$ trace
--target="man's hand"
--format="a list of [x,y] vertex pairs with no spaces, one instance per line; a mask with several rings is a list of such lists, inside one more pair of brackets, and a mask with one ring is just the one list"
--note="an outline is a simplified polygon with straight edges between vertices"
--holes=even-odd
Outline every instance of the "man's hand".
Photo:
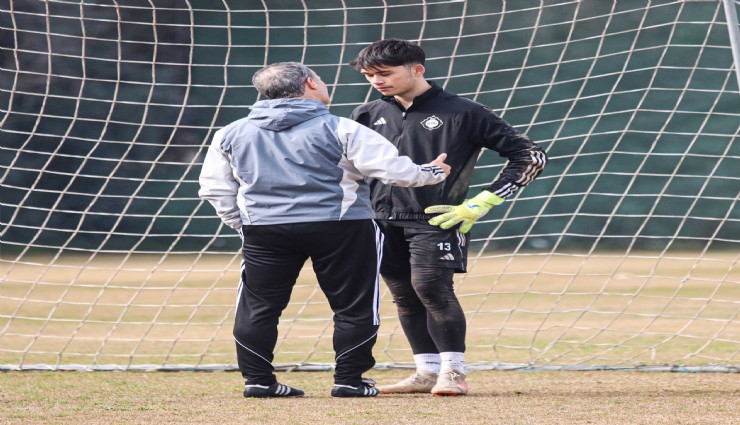
[[433,161],[431,163],[422,165],[422,167],[426,165],[439,167],[440,168],[444,171],[445,176],[449,176],[451,168],[448,164],[444,163],[445,158],[446,159],[447,155],[446,153],[442,153]]
[[448,229],[459,223],[463,223],[458,230],[462,233],[466,233],[472,228],[473,224],[487,213],[491,208],[504,202],[504,199],[488,191],[484,191],[473,198],[465,201],[460,205],[456,206],[448,205],[436,205],[428,207],[423,211],[428,214],[435,213],[445,213],[429,220],[429,224],[433,225],[437,225],[443,229]]

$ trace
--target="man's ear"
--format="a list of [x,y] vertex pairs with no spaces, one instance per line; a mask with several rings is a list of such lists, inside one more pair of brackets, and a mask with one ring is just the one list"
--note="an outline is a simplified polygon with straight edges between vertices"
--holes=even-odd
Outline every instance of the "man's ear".
[[412,66],[412,71],[415,77],[419,77],[424,75],[425,69],[424,65],[420,64],[416,64]]
[[306,86],[312,90],[316,90],[318,86],[316,82],[314,81],[312,77],[308,77],[305,84],[308,85]]

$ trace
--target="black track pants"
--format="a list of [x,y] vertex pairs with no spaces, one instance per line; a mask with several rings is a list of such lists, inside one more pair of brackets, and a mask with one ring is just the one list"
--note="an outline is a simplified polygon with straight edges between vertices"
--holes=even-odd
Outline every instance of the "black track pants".
[[277,328],[280,315],[287,305],[298,275],[306,260],[310,258],[320,286],[327,298],[334,315],[334,328],[333,344],[336,355],[335,383],[356,386],[361,385],[361,375],[376,364],[372,354],[379,325],[379,283],[378,266],[382,253],[382,234],[372,220],[352,220],[243,227],[243,261],[235,317],[234,335],[240,372],[249,384],[270,385],[276,380],[272,363],[278,332]]

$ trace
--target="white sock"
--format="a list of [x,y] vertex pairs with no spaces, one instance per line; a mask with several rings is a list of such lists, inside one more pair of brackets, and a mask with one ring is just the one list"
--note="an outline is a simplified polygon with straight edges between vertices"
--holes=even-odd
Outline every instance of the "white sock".
[[436,353],[423,353],[421,354],[417,354],[413,356],[415,361],[416,367],[417,372],[421,372],[438,374],[440,371],[441,360],[440,359],[440,354]]
[[440,352],[441,366],[441,372],[444,373],[448,372],[453,371],[464,374],[464,352]]

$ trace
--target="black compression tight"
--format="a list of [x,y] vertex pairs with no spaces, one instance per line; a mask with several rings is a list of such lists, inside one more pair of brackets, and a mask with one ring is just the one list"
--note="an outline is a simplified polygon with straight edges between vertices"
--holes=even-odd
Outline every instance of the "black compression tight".
[[446,352],[465,352],[466,320],[462,309],[453,291],[453,269],[425,266],[414,266],[410,273],[384,273],[383,277],[391,292],[397,307],[400,322],[414,354]]

